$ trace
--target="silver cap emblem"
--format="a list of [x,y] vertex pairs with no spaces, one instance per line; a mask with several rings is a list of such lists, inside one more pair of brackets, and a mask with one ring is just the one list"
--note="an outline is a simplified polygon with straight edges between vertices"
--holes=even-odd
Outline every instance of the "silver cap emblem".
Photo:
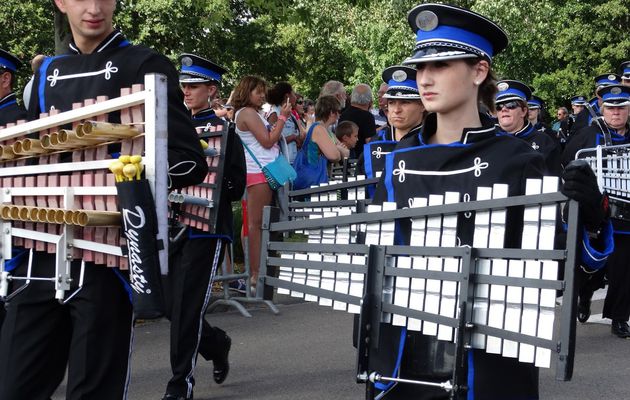
[[193,65],[193,62],[191,58],[187,56],[182,58],[181,62],[183,66],[187,66],[188,67]]
[[395,70],[392,75],[392,79],[397,82],[402,82],[406,80],[407,78],[407,74],[405,71],[401,70]]
[[437,28],[439,23],[438,16],[433,12],[428,10],[424,10],[417,15],[416,20],[416,24],[419,30],[426,31],[431,31]]

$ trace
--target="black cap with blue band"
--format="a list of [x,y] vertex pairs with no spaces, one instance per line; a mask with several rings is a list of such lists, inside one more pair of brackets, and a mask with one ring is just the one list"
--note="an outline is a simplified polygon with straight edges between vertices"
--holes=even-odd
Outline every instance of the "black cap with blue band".
[[498,91],[495,98],[495,103],[498,104],[511,101],[520,101],[526,103],[528,103],[532,96],[531,89],[529,86],[519,81],[513,80],[503,80],[496,83]]
[[223,75],[228,71],[225,68],[211,61],[196,55],[187,53],[185,53],[179,56],[180,66],[180,72],[179,83],[208,83],[213,82],[220,83]]
[[416,34],[416,43],[413,54],[402,63],[406,65],[441,60],[472,58],[484,58],[491,62],[492,57],[503,50],[507,45],[508,41],[506,33],[496,24],[483,16],[468,10],[446,4],[422,4],[411,10],[408,14],[408,23]]
[[621,81],[621,77],[619,75],[611,73],[606,73],[608,74],[603,74],[596,77],[594,79],[597,88],[604,86],[615,85],[619,85]]
[[15,73],[22,64],[20,60],[12,54],[4,50],[0,49],[0,68],[7,70],[13,73]]
[[388,84],[388,89],[382,98],[393,99],[404,99],[419,100],[420,96],[416,80],[416,69],[406,66],[398,65],[386,68],[382,74],[382,80]]
[[625,86],[621,85],[610,85],[599,89],[597,93],[602,99],[602,105],[610,107],[619,107],[626,106],[630,105],[630,87]]
[[587,102],[587,99],[583,96],[574,96],[572,97],[571,98],[571,103],[572,105],[581,106],[585,106]]

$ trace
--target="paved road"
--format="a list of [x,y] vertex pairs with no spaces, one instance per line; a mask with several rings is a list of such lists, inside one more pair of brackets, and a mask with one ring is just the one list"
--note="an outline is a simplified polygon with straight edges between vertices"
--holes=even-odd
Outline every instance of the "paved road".
[[[207,316],[208,320],[229,332],[233,341],[231,356],[232,369],[226,383],[217,386],[212,380],[212,364],[200,359],[196,373],[195,400],[223,399],[296,400],[363,399],[363,386],[354,383],[355,353],[351,345],[352,319],[350,315],[312,304],[284,301],[279,306],[281,314],[275,317],[268,309],[256,306],[250,308],[253,318],[245,318],[232,309],[224,312],[215,312]],[[577,358],[573,380],[569,382],[555,382],[553,370],[541,370],[541,398],[560,400],[630,400],[630,341],[611,336],[609,321],[596,321],[602,317],[594,315],[589,323],[578,326]],[[130,389],[130,400],[159,400],[169,377],[168,344],[168,321],[161,320],[144,324],[136,329],[132,383]],[[601,301],[595,303],[594,312],[601,312]],[[56,395],[52,400],[61,400],[64,396]],[[65,389],[60,387],[59,394]]]

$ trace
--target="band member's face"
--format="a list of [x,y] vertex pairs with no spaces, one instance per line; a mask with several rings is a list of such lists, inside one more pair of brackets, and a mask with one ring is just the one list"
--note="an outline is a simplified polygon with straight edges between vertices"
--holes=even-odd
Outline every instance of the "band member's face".
[[113,24],[112,20],[114,11],[116,7],[116,0],[54,0],[57,6],[61,12],[67,15],[74,39],[77,43],[82,42],[99,43],[109,35],[113,30]]
[[473,108],[478,108],[477,103],[478,85],[486,78],[489,68],[487,61],[480,61],[472,67],[463,60],[446,60],[421,63],[416,66],[417,70],[416,79],[421,95],[423,104],[427,111],[446,114],[455,113]]
[[407,130],[419,125],[422,121],[424,107],[421,100],[387,99],[388,118],[390,125],[397,129]]
[[627,124],[629,115],[630,106],[613,107],[607,106],[602,106],[602,113],[605,121],[611,128],[616,129],[621,129]]
[[528,108],[518,101],[511,101],[503,104],[497,104],[497,116],[500,127],[505,131],[510,133],[514,133],[521,129],[524,125],[524,119],[528,112]]
[[572,111],[574,115],[576,115],[580,113],[584,108],[584,106],[580,105],[572,105]]
[[528,118],[530,122],[535,123],[538,121],[538,117],[540,112],[540,109],[536,108],[529,108],[528,111]]
[[210,85],[203,83],[184,83],[182,86],[182,90],[184,94],[184,100],[187,108],[194,112],[208,108],[209,104],[209,100],[216,92],[216,86]]

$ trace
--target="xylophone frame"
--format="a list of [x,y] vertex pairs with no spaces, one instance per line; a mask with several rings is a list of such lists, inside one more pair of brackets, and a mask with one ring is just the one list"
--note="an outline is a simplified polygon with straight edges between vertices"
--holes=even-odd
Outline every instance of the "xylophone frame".
[[[566,381],[572,378],[575,348],[575,305],[577,293],[574,286],[574,268],[578,259],[579,226],[577,202],[569,201],[568,225],[566,247],[560,250],[500,249],[466,247],[447,247],[389,246],[354,244],[333,244],[282,242],[272,239],[284,233],[330,228],[339,225],[359,225],[420,217],[539,205],[559,204],[568,200],[563,194],[556,192],[434,206],[290,221],[279,221],[277,209],[266,207],[264,211],[260,279],[266,287],[266,295],[273,288],[281,288],[361,307],[358,337],[357,368],[357,382],[366,384],[366,395],[368,399],[374,398],[374,382],[385,381],[443,387],[454,399],[466,392],[466,378],[463,373],[473,333],[482,334],[547,349],[556,354],[556,379]],[[456,355],[452,379],[447,382],[412,381],[381,375],[371,364],[372,357],[378,350],[379,325],[385,315],[394,314],[457,328]],[[474,283],[507,285],[560,291],[564,293],[558,320],[559,330],[551,340],[516,332],[473,323],[473,287]],[[459,318],[450,318],[394,305],[383,301],[385,278],[395,276],[423,279],[452,280],[460,283]],[[544,280],[505,276],[484,276],[475,274],[472,267],[480,258],[565,261],[564,280]],[[359,297],[276,278],[275,270],[284,267],[351,273],[364,273],[366,278],[364,295]],[[415,256],[456,257],[462,261],[461,273],[439,271],[391,268],[388,264],[389,259],[400,255]],[[353,254],[368,256],[366,269],[354,264],[332,263],[287,259],[275,255],[284,252]]]
[[[145,175],[155,199],[158,228],[157,240],[161,242],[159,257],[161,272],[165,276],[168,272],[168,214],[167,210],[168,168],[166,163],[157,160],[167,160],[167,103],[163,101],[167,96],[166,76],[159,74],[147,74],[144,81],[144,90],[105,101],[0,130],[0,140],[12,139],[63,125],[135,106],[144,105],[145,118],[144,151],[143,160]],[[0,237],[1,258],[0,263],[0,288],[7,289],[9,280],[24,280],[26,286],[33,280],[42,280],[54,282],[55,298],[65,303],[81,289],[85,262],[81,263],[80,281],[78,287],[70,296],[66,297],[66,293],[71,287],[70,265],[73,258],[73,248],[104,253],[123,257],[122,249],[116,246],[75,239],[73,235],[73,226],[63,225],[62,233],[58,235],[21,229],[12,227],[11,221],[2,221],[2,233]],[[13,277],[5,271],[4,262],[12,257],[12,237],[17,237],[50,243],[56,245],[56,272],[54,277],[33,277],[30,273],[30,260],[27,277]],[[40,165],[0,168],[0,177],[68,172],[76,170],[107,170],[112,160],[98,160],[49,165]],[[116,188],[112,186],[93,187],[56,187],[38,188],[38,195],[63,196],[63,209],[73,209],[75,195],[116,195]],[[2,188],[1,203],[10,202],[12,196],[32,195],[33,188]],[[8,293],[0,293],[0,297],[6,297]],[[18,293],[25,288],[21,286]]]
[[576,154],[575,159],[582,159],[588,162],[595,173],[600,191],[607,193],[611,201],[611,217],[630,221],[630,143],[625,145],[599,146],[592,148],[581,149]]

